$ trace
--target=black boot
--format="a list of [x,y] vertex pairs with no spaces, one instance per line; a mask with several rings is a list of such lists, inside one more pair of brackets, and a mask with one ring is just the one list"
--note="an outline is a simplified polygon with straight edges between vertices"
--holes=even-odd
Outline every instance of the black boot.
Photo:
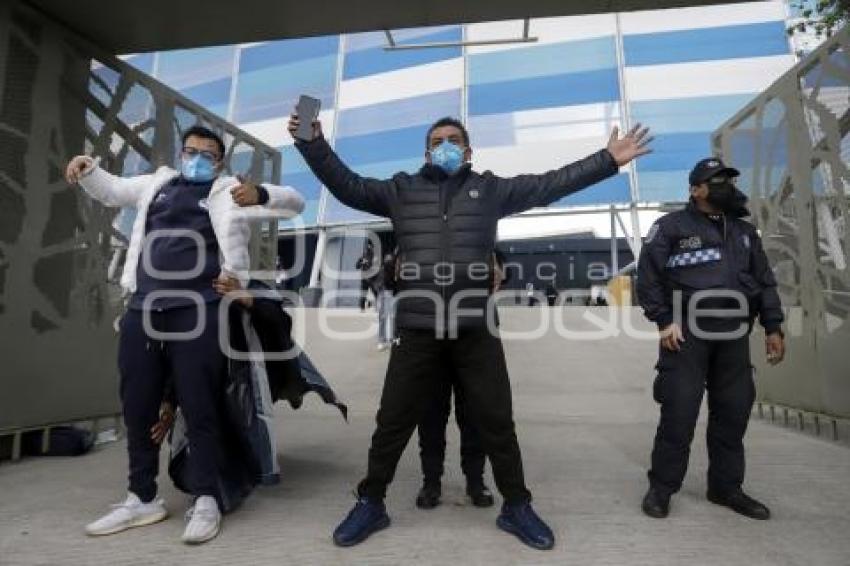
[[662,492],[654,487],[650,487],[645,496],[642,503],[642,511],[648,516],[654,518],[667,518],[669,511],[670,495]]
[[466,491],[474,506],[481,508],[492,507],[494,504],[494,498],[492,493],[483,481],[468,482]]
[[766,520],[770,518],[770,511],[766,506],[747,495],[740,488],[726,493],[721,493],[710,490],[707,493],[707,499],[711,502],[720,505],[728,507],[737,513],[756,520]]
[[435,484],[425,483],[416,498],[416,506],[421,509],[432,509],[440,505],[441,489],[440,484]]

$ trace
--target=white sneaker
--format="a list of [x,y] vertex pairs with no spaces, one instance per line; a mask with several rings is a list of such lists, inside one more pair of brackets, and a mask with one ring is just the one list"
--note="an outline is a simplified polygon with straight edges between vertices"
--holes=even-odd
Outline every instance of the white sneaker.
[[186,515],[188,523],[182,536],[182,542],[189,544],[199,544],[210,540],[217,536],[220,530],[221,522],[221,515],[217,503],[213,497],[209,496],[199,496],[193,507],[188,510]]
[[153,524],[167,518],[168,512],[162,499],[156,499],[148,503],[143,503],[135,494],[129,493],[125,501],[120,504],[112,505],[113,510],[85,527],[86,534],[93,536],[107,535],[117,533],[131,528]]

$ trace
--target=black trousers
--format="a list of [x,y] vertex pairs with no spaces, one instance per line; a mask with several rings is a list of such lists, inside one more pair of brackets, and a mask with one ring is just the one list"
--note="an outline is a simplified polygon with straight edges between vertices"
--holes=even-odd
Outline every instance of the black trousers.
[[470,420],[476,424],[486,453],[489,457],[497,487],[508,503],[518,503],[529,500],[531,495],[525,485],[522,461],[512,414],[511,390],[501,340],[484,329],[464,330],[453,340],[436,339],[433,331],[400,329],[398,343],[393,345],[370,450],[367,475],[358,486],[359,495],[383,500],[396,471],[398,462],[414,430],[423,417],[440,383],[436,377],[445,364],[451,364],[465,393]]
[[466,395],[454,375],[454,371],[448,365],[442,373],[436,376],[440,382],[434,396],[426,410],[425,415],[418,427],[421,465],[425,485],[439,486],[443,474],[446,448],[446,428],[451,410],[452,391],[454,390],[455,404],[455,417],[460,433],[461,468],[469,485],[482,485],[485,462],[485,453],[478,433],[474,425],[468,421]]
[[661,347],[657,368],[658,372],[654,385],[654,398],[661,406],[661,415],[653,448],[651,469],[648,474],[651,485],[665,493],[672,494],[680,489],[687,469],[690,447],[704,392],[708,391],[708,407],[707,444],[709,460],[708,477],[708,488],[721,494],[741,487],[745,472],[745,458],[743,441],[755,396],[748,336],[733,340],[706,340],[695,337],[686,330],[681,352],[671,352]]
[[[188,340],[156,340],[148,336],[143,325],[143,312],[129,309],[121,321],[119,347],[120,392],[127,435],[129,459],[129,490],[146,502],[152,500],[157,492],[156,477],[158,473],[160,447],[150,439],[150,429],[158,420],[166,380],[172,376],[178,403],[185,417],[190,451],[190,488],[193,494],[215,496],[219,467],[222,462],[220,420],[225,359],[218,342],[218,302],[205,304],[206,323],[198,337]],[[151,327],[162,333],[188,332],[196,327],[199,311],[195,306],[151,312]]]

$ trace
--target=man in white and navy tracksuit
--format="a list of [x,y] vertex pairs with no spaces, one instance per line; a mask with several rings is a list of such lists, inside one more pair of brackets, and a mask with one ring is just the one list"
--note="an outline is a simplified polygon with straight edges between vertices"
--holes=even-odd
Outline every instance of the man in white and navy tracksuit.
[[90,195],[109,206],[135,206],[137,210],[121,284],[130,295],[128,309],[121,322],[119,348],[120,389],[129,451],[129,494],[126,501],[86,528],[89,535],[109,534],[162,520],[168,514],[161,500],[156,498],[159,447],[151,438],[151,427],[158,421],[165,380],[172,376],[178,401],[185,418],[192,459],[191,489],[196,501],[182,540],[195,544],[213,538],[219,530],[220,515],[217,501],[221,447],[219,410],[226,359],[219,345],[219,306],[225,283],[236,278],[245,287],[250,266],[248,247],[251,218],[299,214],[304,201],[295,189],[246,183],[239,179],[221,175],[225,147],[218,134],[197,126],[184,132],[180,172],[164,167],[152,174],[124,179],[109,174],[86,156],[77,157],[68,165],[68,181],[78,182]]

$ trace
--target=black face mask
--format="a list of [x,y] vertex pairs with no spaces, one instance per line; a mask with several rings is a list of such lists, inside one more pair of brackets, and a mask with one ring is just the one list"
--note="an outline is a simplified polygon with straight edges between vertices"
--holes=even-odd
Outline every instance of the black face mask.
[[734,208],[736,201],[736,189],[735,185],[727,181],[722,183],[715,183],[709,184],[709,191],[706,201],[723,212],[727,212]]

